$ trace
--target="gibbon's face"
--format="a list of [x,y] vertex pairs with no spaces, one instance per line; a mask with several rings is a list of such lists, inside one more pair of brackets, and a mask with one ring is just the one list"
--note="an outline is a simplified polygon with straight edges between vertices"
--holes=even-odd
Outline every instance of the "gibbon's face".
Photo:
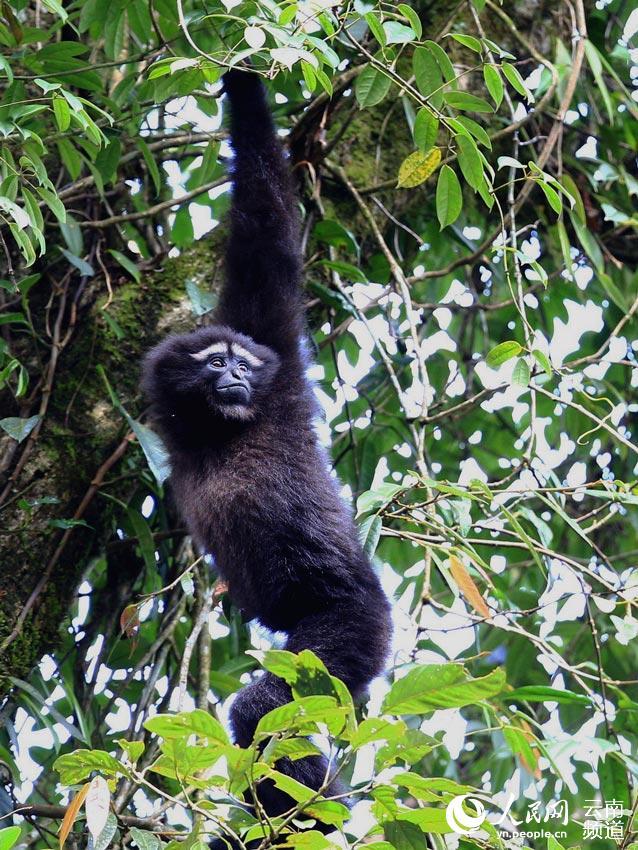
[[217,340],[201,350],[191,354],[192,358],[202,366],[202,379],[208,386],[208,394],[214,402],[216,407],[231,414],[233,408],[249,408],[255,391],[260,382],[260,373],[266,364],[264,360],[244,345],[232,340]]
[[147,357],[143,369],[143,386],[148,398],[163,415],[181,418],[197,417],[207,412],[228,420],[250,421],[256,417],[260,407],[267,397],[280,363],[278,355],[269,347],[258,345],[249,337],[224,326],[213,326],[190,333],[170,336],[152,350]]

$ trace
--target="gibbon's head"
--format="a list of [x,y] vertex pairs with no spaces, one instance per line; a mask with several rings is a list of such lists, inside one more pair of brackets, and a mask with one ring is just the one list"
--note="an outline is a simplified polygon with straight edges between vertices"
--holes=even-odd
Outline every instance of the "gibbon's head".
[[272,349],[257,344],[249,337],[224,326],[212,326],[191,333],[169,337],[150,352],[145,361],[143,372],[143,388],[159,416],[178,418],[208,414],[228,420],[248,421],[254,418],[270,387],[279,365],[279,358]]

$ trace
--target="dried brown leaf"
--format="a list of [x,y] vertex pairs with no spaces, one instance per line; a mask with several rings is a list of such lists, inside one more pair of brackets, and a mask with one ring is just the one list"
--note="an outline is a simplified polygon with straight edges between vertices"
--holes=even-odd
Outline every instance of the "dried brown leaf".
[[476,584],[461,561],[457,556],[452,554],[450,557],[450,572],[462,595],[472,608],[483,617],[490,618],[491,614],[489,608]]

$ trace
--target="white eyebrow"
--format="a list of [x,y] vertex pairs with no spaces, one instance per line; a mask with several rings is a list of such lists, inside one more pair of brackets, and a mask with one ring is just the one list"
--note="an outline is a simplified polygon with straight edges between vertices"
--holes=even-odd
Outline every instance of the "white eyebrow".
[[217,353],[227,353],[228,346],[226,342],[221,341],[213,343],[205,349],[190,355],[196,360],[200,361],[205,359],[212,354]]
[[251,365],[255,366],[259,366],[263,365],[263,361],[237,343],[231,343],[231,349],[232,353],[236,356],[245,358]]

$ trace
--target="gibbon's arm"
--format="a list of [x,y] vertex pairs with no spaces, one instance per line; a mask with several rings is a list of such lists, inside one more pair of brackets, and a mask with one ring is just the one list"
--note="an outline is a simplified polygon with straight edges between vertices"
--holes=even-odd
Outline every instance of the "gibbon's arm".
[[224,75],[224,88],[229,100],[231,116],[231,140],[234,151],[231,229],[227,253],[226,282],[221,294],[218,317],[223,322],[283,354],[296,352],[302,327],[301,276],[298,211],[289,169],[267,103],[265,90],[258,76],[249,72],[233,70]]

